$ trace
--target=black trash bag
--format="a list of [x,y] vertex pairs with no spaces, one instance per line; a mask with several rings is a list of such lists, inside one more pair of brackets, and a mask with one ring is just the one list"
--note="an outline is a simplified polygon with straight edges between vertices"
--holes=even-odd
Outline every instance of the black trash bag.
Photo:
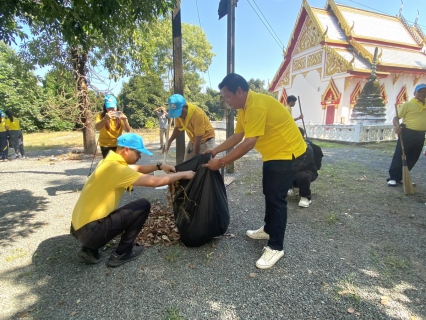
[[226,192],[223,179],[219,171],[213,171],[207,168],[200,166],[212,159],[210,154],[204,155],[198,155],[176,166],[176,171],[184,171],[191,170],[197,172],[192,180],[181,180],[174,183],[174,189],[173,206],[175,222],[180,234],[180,239],[185,246],[192,247],[202,246],[214,237],[224,235],[228,227],[230,218]]

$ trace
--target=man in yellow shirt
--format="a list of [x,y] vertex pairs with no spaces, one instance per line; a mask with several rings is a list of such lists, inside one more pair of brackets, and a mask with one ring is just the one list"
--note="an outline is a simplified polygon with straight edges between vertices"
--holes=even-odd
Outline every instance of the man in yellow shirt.
[[[400,140],[402,135],[408,170],[411,170],[419,159],[425,141],[426,125],[426,84],[423,83],[416,86],[413,99],[403,104],[398,110],[398,115],[392,120],[395,127],[395,131],[398,135],[398,139],[391,164],[389,170],[388,186],[395,187],[397,183],[401,183],[402,177],[402,150]],[[399,124],[399,119],[403,119],[403,123]]]
[[227,75],[219,85],[222,96],[230,107],[238,110],[237,122],[234,134],[221,144],[212,149],[205,151],[214,157],[219,153],[232,148],[238,144],[236,148],[221,158],[212,158],[206,166],[212,170],[216,170],[240,158],[254,148],[262,155],[263,165],[263,176],[262,181],[265,198],[265,225],[256,230],[247,230],[246,235],[253,239],[267,239],[268,243],[256,265],[259,269],[266,269],[271,267],[284,255],[283,244],[287,220],[287,192],[292,186],[293,181],[292,170],[292,163],[294,159],[304,155],[307,146],[295,122],[290,114],[280,102],[272,97],[251,91],[247,82],[243,77],[237,74],[232,73]]
[[187,103],[184,97],[179,94],[175,94],[168,98],[168,107],[169,105],[168,114],[169,118],[176,118],[175,122],[175,126],[172,134],[165,149],[166,152],[169,149],[172,142],[185,130],[190,140],[187,145],[184,160],[187,160],[207,150],[215,147],[215,132],[205,112],[199,107],[191,103]]
[[[148,200],[142,198],[129,203],[117,209],[117,207],[125,190],[132,186],[158,187],[169,184],[181,179],[190,179],[194,176],[194,172],[190,171],[175,173],[175,167],[159,163],[155,165],[134,165],[141,157],[141,152],[150,155],[153,154],[144,147],[142,138],[136,134],[130,133],[119,136],[117,140],[117,152],[110,151],[106,158],[99,163],[97,167],[84,186],[72,214],[71,232],[83,246],[77,255],[81,260],[92,264],[99,263],[101,258],[98,250],[118,235],[122,234],[120,243],[105,263],[110,267],[117,267],[138,257],[143,251],[143,246],[134,246],[134,242],[141,230],[149,214],[151,205]],[[162,170],[170,174],[157,176],[147,174],[157,170]]]

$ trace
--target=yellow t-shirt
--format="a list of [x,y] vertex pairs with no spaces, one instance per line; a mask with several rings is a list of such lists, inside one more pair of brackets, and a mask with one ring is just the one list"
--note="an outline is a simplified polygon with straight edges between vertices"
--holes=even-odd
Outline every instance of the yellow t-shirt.
[[6,126],[10,128],[9,129],[10,131],[14,131],[21,130],[20,126],[20,122],[18,118],[14,117],[13,118],[13,122],[8,118],[6,121]]
[[262,161],[279,160],[291,160],[293,156],[296,158],[305,153],[307,146],[296,124],[291,115],[279,101],[265,94],[259,94],[249,90],[244,110],[239,108],[235,133],[239,133],[244,132],[244,138],[259,137],[254,148],[262,155]]
[[[207,139],[215,137],[215,133],[213,128],[207,116],[203,110],[199,107],[191,103],[187,103],[188,105],[188,116],[190,116],[189,122],[185,130],[191,142],[195,144],[195,137],[199,136],[203,137],[201,143],[204,143]],[[175,128],[181,128],[184,126],[186,119],[176,118],[175,123]],[[192,115],[189,114],[189,111],[192,107],[193,109]]]
[[419,131],[426,131],[426,105],[421,102],[415,98],[414,98],[409,101],[403,104],[398,110],[398,117],[403,119],[403,123],[405,124],[408,129]]
[[[116,122],[116,118],[112,118],[109,122],[110,127],[108,131],[104,125],[100,130],[99,139],[99,145],[105,147],[116,147],[117,145],[117,139],[122,133],[124,124],[122,120],[120,128],[117,128]],[[102,114],[103,112],[99,112],[96,116],[95,123],[97,123],[103,119]]]
[[88,223],[103,218],[107,216],[116,209],[126,188],[132,185],[142,174],[130,168],[124,159],[117,153],[110,151],[107,157],[99,163],[96,169],[92,174],[84,186],[72,214],[72,225],[76,231]]
[[0,122],[0,132],[6,132],[6,121],[4,117],[3,116]]

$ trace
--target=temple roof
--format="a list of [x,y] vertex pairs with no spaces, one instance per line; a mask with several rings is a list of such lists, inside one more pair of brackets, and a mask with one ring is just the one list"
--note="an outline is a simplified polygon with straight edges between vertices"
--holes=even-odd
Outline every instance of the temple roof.
[[379,75],[387,75],[395,70],[426,74],[426,37],[417,23],[417,18],[414,25],[409,25],[402,15],[396,16],[391,16],[338,4],[332,0],[328,0],[324,9],[311,7],[306,0],[303,0],[301,8],[291,37],[289,41],[284,59],[279,68],[270,87],[270,91],[273,91],[289,65],[293,55],[299,53],[295,48],[306,21],[310,20],[317,30],[318,42],[322,48],[339,60],[345,67],[349,73],[354,72],[369,75],[371,71],[371,65],[373,61],[374,50],[377,46],[379,51],[377,70]]

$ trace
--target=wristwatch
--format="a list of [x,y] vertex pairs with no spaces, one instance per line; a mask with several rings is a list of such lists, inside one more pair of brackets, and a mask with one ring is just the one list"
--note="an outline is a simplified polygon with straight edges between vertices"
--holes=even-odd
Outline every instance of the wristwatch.
[[158,169],[158,170],[162,170],[161,169],[162,162],[158,162],[156,165]]

